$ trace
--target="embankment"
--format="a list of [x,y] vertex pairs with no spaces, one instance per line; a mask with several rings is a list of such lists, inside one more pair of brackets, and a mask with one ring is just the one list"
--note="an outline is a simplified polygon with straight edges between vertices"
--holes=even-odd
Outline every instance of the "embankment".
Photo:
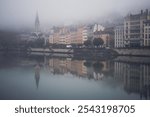
[[142,56],[145,57],[143,56],[150,57],[150,49],[114,49],[114,51],[115,51],[119,54],[117,55],[128,56]]

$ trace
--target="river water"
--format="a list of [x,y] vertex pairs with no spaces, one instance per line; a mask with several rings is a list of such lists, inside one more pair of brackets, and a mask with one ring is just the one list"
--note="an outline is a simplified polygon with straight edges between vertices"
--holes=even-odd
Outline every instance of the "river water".
[[64,100],[69,99],[92,100],[90,99],[97,100],[117,100],[115,99],[124,100],[133,100],[150,99],[150,58],[140,57],[120,57],[112,59],[105,58],[97,60],[98,59],[84,59],[71,57],[71,58],[64,57],[38,56],[26,56],[6,55],[0,57],[0,99],[10,100],[25,100],[23,99],[30,100],[50,100],[59,99]]

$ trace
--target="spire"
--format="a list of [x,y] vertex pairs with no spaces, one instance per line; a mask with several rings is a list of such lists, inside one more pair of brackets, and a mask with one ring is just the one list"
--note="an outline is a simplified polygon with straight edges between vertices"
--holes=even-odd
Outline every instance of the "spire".
[[40,23],[38,15],[38,11],[36,14],[35,25],[35,32],[39,32],[40,30]]

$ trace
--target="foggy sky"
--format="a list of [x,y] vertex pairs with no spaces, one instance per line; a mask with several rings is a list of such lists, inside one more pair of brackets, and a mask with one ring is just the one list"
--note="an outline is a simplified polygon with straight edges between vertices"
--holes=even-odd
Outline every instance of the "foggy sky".
[[37,10],[38,11],[40,22],[41,25],[48,24],[52,25],[63,24],[69,24],[82,21],[93,21],[101,19],[103,19],[103,17],[108,16],[111,14],[119,14],[122,16],[124,16],[129,13],[140,12],[141,8],[142,9],[150,8],[150,0],[0,0],[0,28],[9,28],[26,27],[30,27],[34,26],[34,23]]

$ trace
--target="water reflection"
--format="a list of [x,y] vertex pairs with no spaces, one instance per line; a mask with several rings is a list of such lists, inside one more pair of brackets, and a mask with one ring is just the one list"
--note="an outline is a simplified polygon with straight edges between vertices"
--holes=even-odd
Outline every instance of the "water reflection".
[[40,77],[40,65],[38,63],[35,67],[35,77],[36,85],[37,89],[38,89]]
[[78,60],[73,60],[69,58],[70,59],[60,59],[54,58],[56,59],[51,58],[50,60],[49,58],[49,64],[48,62],[49,68],[51,73],[56,74],[65,74],[70,73],[78,77],[80,77],[85,78],[98,80],[103,78],[104,76],[103,72],[108,70],[107,66],[105,65],[108,64],[108,60],[107,62],[105,61],[94,61]]
[[[0,99],[150,99],[150,59],[131,58],[129,57],[125,59],[103,60],[83,60],[71,58],[65,58],[42,56],[32,56],[30,57],[24,57],[16,59],[12,59],[13,65],[11,64],[9,58],[5,59],[5,63],[9,62],[8,64],[3,65],[3,61],[0,61],[2,67],[0,67]],[[26,79],[21,77],[23,77],[22,73],[26,74]],[[33,85],[33,78],[34,80],[34,84],[36,83],[36,92],[35,89],[35,85]],[[18,91],[25,96],[18,95]],[[13,66],[16,69],[12,69]],[[139,60],[140,61],[134,61]],[[7,74],[10,73],[10,75]]]
[[[102,80],[110,75],[115,81],[120,83],[122,84],[124,89],[128,94],[135,93],[140,94],[140,99],[150,99],[150,65],[148,64],[139,63],[135,63],[124,61],[123,62],[117,61],[95,61],[83,60],[79,60],[65,59],[51,58],[48,60],[48,64],[50,72],[54,74],[65,74],[70,73],[78,77],[79,78],[86,78],[96,80]],[[114,66],[114,70],[113,68]]]
[[143,99],[143,98],[146,99],[150,99],[150,65],[148,64],[131,63],[119,62],[114,62],[114,78],[116,78],[116,79],[121,81],[122,83],[123,81],[124,90],[130,94],[131,93],[136,93],[140,94],[140,98]]

